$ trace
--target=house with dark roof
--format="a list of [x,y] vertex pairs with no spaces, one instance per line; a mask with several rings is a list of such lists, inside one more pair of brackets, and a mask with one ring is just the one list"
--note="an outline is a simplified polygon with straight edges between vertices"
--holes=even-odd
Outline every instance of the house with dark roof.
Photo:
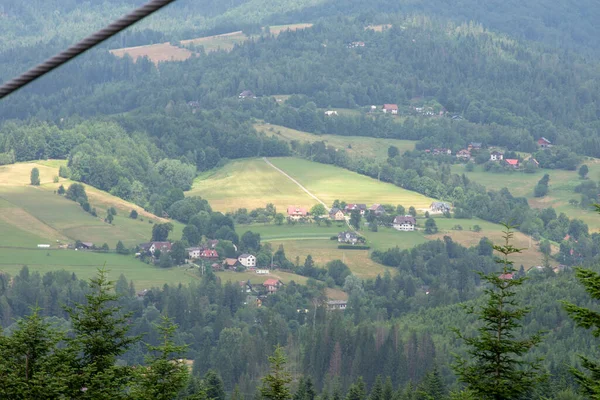
[[478,150],[482,148],[482,143],[480,142],[470,142],[468,146],[468,150]]
[[347,204],[344,209],[346,213],[351,213],[351,212],[356,210],[360,211],[360,214],[363,215],[366,213],[367,209],[367,208],[366,204]]
[[252,91],[248,90],[245,90],[238,95],[239,99],[256,99],[256,97]]
[[333,311],[334,310],[345,310],[347,306],[347,301],[345,300],[329,300],[331,301],[327,301],[327,310]]
[[503,153],[496,151],[492,151],[490,154],[490,160],[493,161],[498,161],[503,160]]
[[449,204],[444,202],[432,202],[430,206],[431,211],[434,212],[443,212],[441,213],[449,212],[451,208]]
[[239,256],[237,260],[242,265],[247,268],[252,268],[256,267],[256,258],[253,254],[244,253]]
[[186,252],[188,253],[188,258],[191,259],[195,259],[200,258],[201,254],[203,249],[199,247],[189,247],[191,248],[186,248]]
[[343,211],[341,209],[334,207],[329,212],[329,218],[336,221],[343,221],[345,220],[345,216]]
[[373,213],[376,215],[380,215],[385,214],[385,208],[380,204],[374,204],[369,208],[369,212]]
[[393,225],[394,229],[401,231],[414,231],[415,229],[416,221],[414,217],[410,215],[406,215],[404,216],[396,216],[393,222]]

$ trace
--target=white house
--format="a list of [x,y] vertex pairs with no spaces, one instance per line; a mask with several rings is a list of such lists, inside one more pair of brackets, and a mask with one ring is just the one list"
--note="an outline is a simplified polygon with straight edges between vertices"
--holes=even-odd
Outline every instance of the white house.
[[256,258],[255,256],[250,254],[244,253],[238,257],[238,261],[245,267],[248,268],[255,267],[256,265]]
[[338,114],[338,112],[334,110],[328,110],[327,112],[326,110],[324,114],[327,116],[335,116],[333,115],[337,116]]
[[188,253],[188,258],[192,259],[196,259],[200,258],[200,257],[202,250],[200,247],[189,247],[191,248],[186,248],[186,250]]
[[503,160],[503,153],[496,151],[494,151],[490,153],[490,160],[493,161],[498,161]]
[[409,215],[405,216],[396,216],[393,222],[393,227],[398,230],[401,231],[414,231],[415,229],[416,221],[414,217]]
[[384,104],[382,110],[384,113],[397,114],[398,114],[398,105],[396,104]]

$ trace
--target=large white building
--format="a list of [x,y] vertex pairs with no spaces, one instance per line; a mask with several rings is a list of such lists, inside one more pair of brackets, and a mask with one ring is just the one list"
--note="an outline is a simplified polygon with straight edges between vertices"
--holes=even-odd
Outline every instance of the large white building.
[[393,227],[398,230],[401,231],[414,231],[415,229],[416,221],[414,217],[409,215],[407,216],[396,216],[393,222]]
[[246,254],[243,254],[238,257],[238,262],[239,260],[240,264],[247,268],[256,267],[256,258],[254,255],[248,254],[244,253]]

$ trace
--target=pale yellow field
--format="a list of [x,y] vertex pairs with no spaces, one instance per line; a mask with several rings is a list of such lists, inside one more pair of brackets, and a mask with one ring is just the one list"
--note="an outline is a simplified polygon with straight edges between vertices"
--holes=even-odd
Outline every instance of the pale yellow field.
[[364,28],[366,30],[372,30],[377,32],[381,32],[392,27],[392,25],[390,24],[383,24],[379,25],[369,25]]
[[134,62],[139,58],[143,57],[147,57],[156,64],[167,61],[182,61],[191,57],[194,53],[187,49],[174,46],[169,43],[161,43],[150,45],[140,46],[118,49],[110,50],[110,53],[118,57],[123,57],[127,54],[132,58]]
[[265,207],[267,203],[273,203],[279,211],[285,213],[289,205],[310,207],[318,202],[310,197],[296,185],[274,169],[266,164],[262,159],[247,159],[230,162],[222,168],[209,174],[204,174],[195,180],[191,191],[187,192],[186,196],[199,196],[208,200],[212,208],[221,211],[233,211],[240,208],[254,209],[260,207]]

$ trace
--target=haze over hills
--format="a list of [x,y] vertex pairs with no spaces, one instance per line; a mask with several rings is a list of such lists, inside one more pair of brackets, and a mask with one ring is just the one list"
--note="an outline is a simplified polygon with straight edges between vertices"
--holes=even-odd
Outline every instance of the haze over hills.
[[[600,7],[592,1],[517,1],[309,0],[181,0],[0,102],[0,398],[36,398],[30,393],[46,393],[49,398],[153,398],[219,400],[418,400],[527,399],[578,400],[600,395],[596,378],[583,379],[600,356],[597,338],[577,325],[594,326],[585,312],[564,302],[593,308],[600,261],[600,217],[593,208],[600,198],[600,94],[599,33]],[[5,80],[114,19],[143,1],[7,0],[0,5],[0,79]],[[24,371],[22,360],[28,337],[39,338],[41,362]],[[86,283],[104,265],[111,283]],[[106,346],[94,354],[84,344],[89,336]],[[493,362],[506,356],[517,363],[501,368]],[[261,380],[286,362],[287,373]],[[62,306],[90,303],[108,312],[80,305],[67,312]],[[62,326],[75,341],[65,341],[56,328]],[[486,337],[479,328],[487,324],[497,330]],[[482,357],[492,347],[500,356]],[[481,314],[464,312],[485,305]],[[152,328],[163,320],[162,334]]]

